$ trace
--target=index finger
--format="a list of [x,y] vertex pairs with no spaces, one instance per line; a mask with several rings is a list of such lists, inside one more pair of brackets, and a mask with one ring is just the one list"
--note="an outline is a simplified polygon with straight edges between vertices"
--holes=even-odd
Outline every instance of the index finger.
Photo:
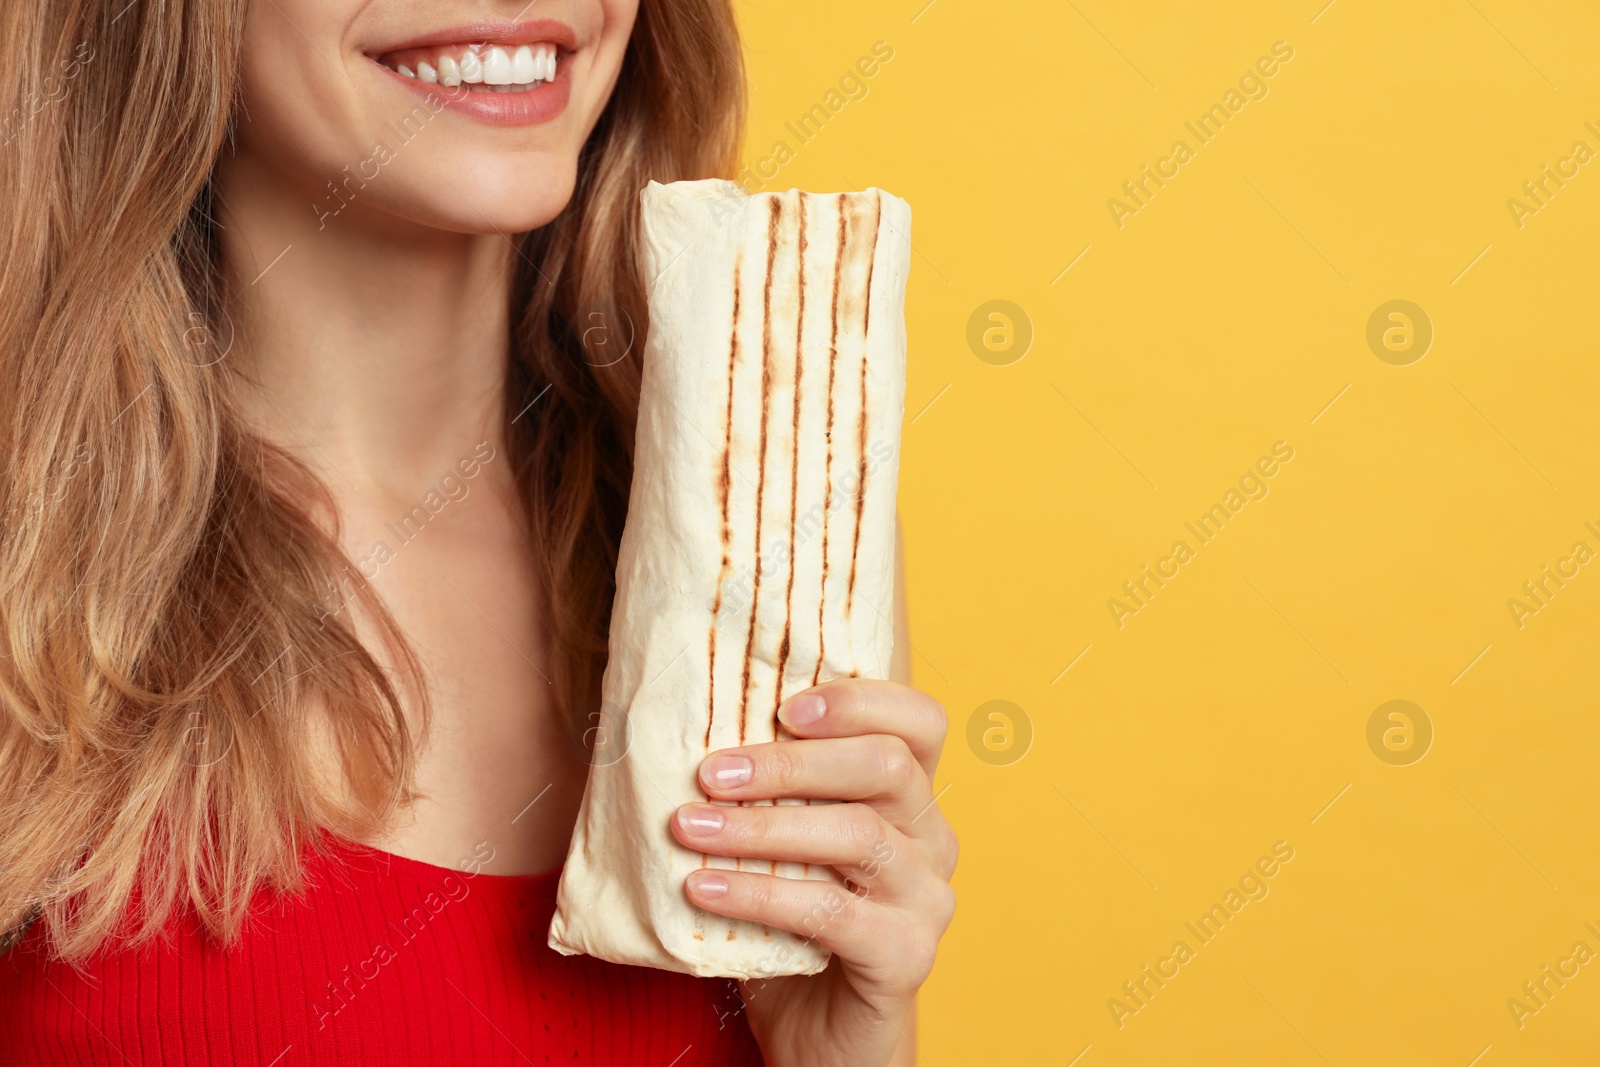
[[797,738],[847,737],[868,734],[888,734],[901,738],[932,781],[948,725],[943,705],[926,694],[895,682],[854,678],[845,678],[819,685],[790,698],[779,708],[778,719]]

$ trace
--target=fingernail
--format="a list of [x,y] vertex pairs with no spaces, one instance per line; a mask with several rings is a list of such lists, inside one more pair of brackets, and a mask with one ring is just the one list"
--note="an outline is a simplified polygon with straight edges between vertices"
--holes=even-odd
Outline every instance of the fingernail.
[[726,878],[722,875],[699,872],[691,877],[689,883],[691,890],[700,897],[711,899],[723,896],[728,892],[729,884]]
[[826,711],[826,703],[820,695],[812,694],[803,694],[790,700],[780,711],[779,717],[784,723],[794,726],[806,726],[814,724],[822,719]]
[[753,763],[749,758],[739,755],[718,755],[706,760],[702,766],[702,778],[708,785],[718,789],[729,789],[744,785],[750,781],[753,775]]
[[725,824],[725,815],[714,806],[698,805],[689,805],[679,809],[678,816],[680,826],[688,833],[695,836],[711,836],[721,831]]

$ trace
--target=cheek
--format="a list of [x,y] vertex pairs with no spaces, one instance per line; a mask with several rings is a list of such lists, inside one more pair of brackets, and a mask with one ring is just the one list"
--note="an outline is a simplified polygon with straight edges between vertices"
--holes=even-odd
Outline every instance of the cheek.
[[624,39],[638,20],[639,0],[601,0],[597,5],[601,10],[609,32],[613,29],[620,31]]
[[275,0],[269,3],[251,3],[243,40],[236,131],[241,151],[272,162],[282,175],[321,188],[347,164],[353,165],[366,154],[352,151],[361,141],[358,94],[341,48],[351,4],[346,0],[318,4],[302,0]]
[[609,99],[619,77],[629,42],[638,20],[639,0],[598,0],[587,15],[602,27],[599,46],[591,62],[592,71],[590,82],[595,99],[592,119],[597,120],[605,102]]

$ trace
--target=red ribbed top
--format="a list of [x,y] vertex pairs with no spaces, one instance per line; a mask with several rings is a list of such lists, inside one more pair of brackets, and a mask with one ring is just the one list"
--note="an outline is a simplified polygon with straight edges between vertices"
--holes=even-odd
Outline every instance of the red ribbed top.
[[560,871],[524,876],[472,875],[342,843],[329,858],[311,859],[309,891],[262,906],[239,943],[226,949],[196,930],[184,929],[164,944],[101,953],[79,971],[45,958],[38,929],[0,960],[0,1065],[254,1064],[269,1067],[308,1065],[581,1064],[681,1067],[763,1064],[733,983],[560,955],[546,945]]

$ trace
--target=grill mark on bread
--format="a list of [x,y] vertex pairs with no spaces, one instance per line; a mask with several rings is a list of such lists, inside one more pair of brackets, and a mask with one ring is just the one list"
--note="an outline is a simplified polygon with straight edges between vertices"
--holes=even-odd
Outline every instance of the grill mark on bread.
[[792,602],[796,567],[795,554],[795,523],[797,512],[803,369],[804,360],[803,345],[805,303],[805,256],[807,249],[806,218],[806,193],[800,192],[798,196],[798,244],[797,311],[792,414],[793,432],[792,441],[789,531],[789,573],[785,597],[785,621],[779,652],[774,710],[775,730],[777,713],[782,701],[784,676],[790,652],[792,624]]
[[730,341],[729,374],[725,437],[719,480],[721,520],[722,555],[709,632],[709,677],[707,723],[704,746],[709,751],[715,707],[715,668],[717,627],[723,600],[723,587],[731,566],[730,498],[731,492],[731,453],[733,429],[735,375],[739,352],[738,326],[740,317],[742,260],[742,253],[736,260],[734,271],[732,321]]
[[[842,195],[836,198],[838,206],[838,228],[831,288],[829,350],[825,434],[826,449],[822,509],[821,577],[819,589],[818,628],[819,646],[811,684],[812,688],[819,684],[821,668],[826,658],[826,632],[825,621],[827,582],[829,575],[829,525],[831,513],[833,444],[832,437],[835,419],[834,391],[837,373],[839,318],[841,286],[849,233],[850,201]],[[802,877],[809,878],[809,862],[803,864]],[[811,798],[803,800],[805,806],[811,806]]]
[[866,354],[870,329],[870,305],[876,246],[881,222],[882,205],[881,194],[876,197],[871,239],[867,244],[868,268],[864,299],[861,376],[860,381],[860,408],[858,424],[859,467],[855,509],[855,523],[847,595],[846,616],[853,614],[853,592],[856,578],[859,546],[864,512],[868,468],[867,457],[867,405],[868,391]]
[[[715,672],[717,631],[723,600],[723,588],[731,566],[730,498],[731,494],[731,455],[733,428],[735,375],[739,352],[738,331],[741,305],[743,253],[736,257],[733,281],[733,305],[731,317],[728,397],[727,401],[725,437],[719,481],[722,550],[720,567],[708,636],[709,647],[707,724],[703,747],[709,752],[714,721],[716,676]],[[703,852],[700,856],[700,867],[707,867],[708,857]]]
[[769,201],[768,242],[763,296],[761,418],[758,451],[758,474],[755,517],[754,552],[755,556],[750,624],[744,659],[740,712],[739,743],[745,744],[752,663],[757,628],[762,570],[762,559],[760,545],[764,497],[765,467],[768,439],[767,425],[771,396],[772,330],[771,303],[782,202],[775,198]]
[[826,653],[825,628],[824,624],[827,582],[829,571],[829,519],[831,514],[833,441],[832,436],[834,424],[834,393],[838,356],[838,334],[841,283],[847,245],[849,213],[847,200],[842,195],[839,199],[839,215],[837,243],[832,285],[832,294],[830,318],[830,353],[826,413],[826,450],[822,529],[822,572],[818,619],[819,647],[817,662],[813,674],[812,685],[817,686]]
[[[795,554],[795,523],[797,514],[802,392],[804,353],[803,341],[805,308],[805,255],[807,250],[806,215],[806,193],[801,190],[798,194],[798,245],[797,306],[792,415],[791,493],[789,523],[789,572],[785,597],[785,624],[780,644],[775,690],[774,717],[774,737],[778,734],[777,712],[782,703],[785,672],[791,648],[792,602],[797,561]],[[771,861],[770,872],[777,875],[778,863]]]

